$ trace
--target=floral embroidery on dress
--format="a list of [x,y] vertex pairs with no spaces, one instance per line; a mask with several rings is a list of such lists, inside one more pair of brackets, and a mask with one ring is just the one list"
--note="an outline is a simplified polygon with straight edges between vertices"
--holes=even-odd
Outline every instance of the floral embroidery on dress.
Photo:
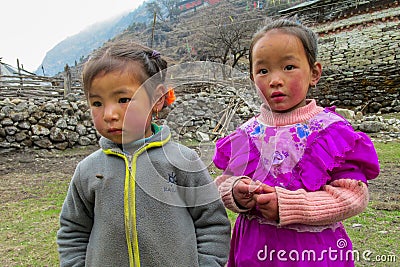
[[275,151],[274,153],[273,160],[272,164],[275,165],[280,165],[288,155],[288,153],[283,151],[282,152],[278,151]]
[[307,146],[311,137],[312,138],[331,124],[341,120],[339,117],[333,114],[330,116],[325,116],[328,114],[322,112],[310,120],[303,123],[274,127],[265,124],[256,117],[239,127],[251,141],[250,143],[255,146],[251,149],[256,149],[260,158],[257,166],[251,176],[252,178],[272,186],[280,186],[286,188],[290,187],[296,189],[301,188],[301,178],[293,174],[293,170],[301,159]]
[[310,121],[309,127],[311,131],[319,131],[324,128],[324,124],[322,119],[319,120],[315,119]]
[[265,126],[261,124],[257,124],[256,127],[255,126],[253,132],[249,133],[253,136],[257,135],[264,134],[265,130]]
[[302,139],[307,138],[310,133],[310,131],[307,124],[296,124],[297,134],[300,139]]
[[292,139],[297,150],[304,150],[307,137],[310,135],[310,130],[307,124],[302,124],[298,123],[293,126],[293,127],[289,129],[289,132],[292,133]]

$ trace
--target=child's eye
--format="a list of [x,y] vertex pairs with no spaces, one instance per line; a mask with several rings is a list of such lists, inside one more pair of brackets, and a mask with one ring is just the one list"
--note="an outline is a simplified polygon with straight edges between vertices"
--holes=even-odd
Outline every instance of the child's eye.
[[285,70],[292,70],[296,68],[292,65],[289,65],[285,67]]
[[98,107],[102,106],[102,103],[98,101],[94,101],[96,102],[92,102],[91,106]]
[[129,103],[131,100],[131,98],[120,98],[119,101],[119,103]]
[[257,72],[259,73],[262,74],[266,74],[269,72],[265,69],[261,69]]

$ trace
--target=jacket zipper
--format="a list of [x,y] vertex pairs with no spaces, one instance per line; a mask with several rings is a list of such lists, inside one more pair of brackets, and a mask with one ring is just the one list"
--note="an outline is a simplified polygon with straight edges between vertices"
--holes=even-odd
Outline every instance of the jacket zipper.
[[138,156],[148,149],[154,147],[161,147],[171,139],[171,133],[163,140],[144,144],[139,148],[132,154],[128,153],[123,153],[111,149],[103,151],[107,154],[113,154],[118,156],[124,159],[126,166],[126,173],[124,187],[124,216],[126,236],[128,248],[129,260],[130,267],[140,267],[140,260],[139,247],[137,238],[136,219],[136,203],[135,198],[136,164]]

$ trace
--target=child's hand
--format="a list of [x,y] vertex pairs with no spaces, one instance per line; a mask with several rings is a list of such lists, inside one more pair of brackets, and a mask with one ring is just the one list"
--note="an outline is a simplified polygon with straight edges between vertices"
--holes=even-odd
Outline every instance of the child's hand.
[[263,183],[260,187],[263,192],[262,194],[255,195],[255,200],[260,212],[262,213],[263,217],[264,217],[270,220],[278,221],[279,219],[279,214],[278,205],[277,194],[275,188],[264,184]]
[[259,193],[260,191],[261,182],[258,181],[254,182],[253,180],[249,179],[239,179],[233,187],[232,193],[235,200],[242,208],[252,209],[255,206],[256,202],[255,194]]

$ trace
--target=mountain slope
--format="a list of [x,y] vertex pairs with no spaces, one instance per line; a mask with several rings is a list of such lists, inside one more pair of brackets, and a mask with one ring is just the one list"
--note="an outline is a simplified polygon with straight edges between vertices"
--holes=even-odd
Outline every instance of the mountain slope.
[[[155,0],[148,0],[131,13],[117,20],[94,25],[90,28],[74,36],[67,38],[47,53],[43,63],[45,74],[49,76],[53,76],[63,71],[66,64],[73,68],[78,63],[77,69],[79,70],[82,63],[87,56],[94,50],[102,46],[105,42],[121,39],[131,39],[158,50],[164,55],[177,62],[181,62],[200,59],[203,47],[198,38],[205,31],[209,28],[211,29],[216,25],[212,25],[213,20],[217,21],[220,18],[230,19],[247,20],[251,24],[257,24],[263,21],[265,15],[276,15],[280,10],[294,5],[304,0],[292,0],[290,4],[286,3],[278,4],[271,4],[260,9],[254,7],[245,0],[226,0],[197,9],[182,13],[175,20],[157,21],[153,31],[153,16],[149,17],[145,7],[147,3]],[[35,73],[39,74],[43,74],[40,66]]]
[[53,48],[47,52],[45,57],[42,63],[35,72],[36,74],[43,75],[42,65],[43,66],[45,76],[52,76],[64,70],[65,65],[73,66],[77,62],[91,53],[95,49],[102,46],[107,41],[121,33],[133,23],[147,23],[150,19],[146,13],[145,8],[145,3],[144,3],[133,11],[125,15],[122,15],[109,20],[92,25],[75,35],[68,37],[59,43]]

